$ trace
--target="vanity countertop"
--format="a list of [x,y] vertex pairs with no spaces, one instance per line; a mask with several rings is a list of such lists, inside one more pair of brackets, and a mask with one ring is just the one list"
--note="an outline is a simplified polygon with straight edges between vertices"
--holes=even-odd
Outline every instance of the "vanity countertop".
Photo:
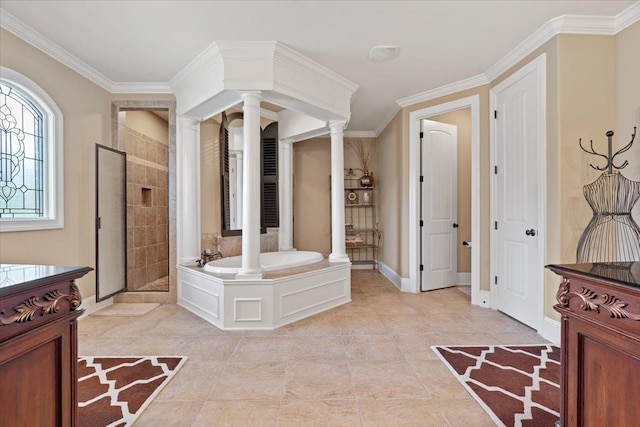
[[634,262],[620,262],[598,263],[567,264],[549,265],[546,267],[562,275],[565,273],[582,275],[596,279],[600,279],[614,284],[621,285],[637,289],[640,289],[640,261]]
[[91,271],[93,268],[85,267],[79,267],[44,265],[20,264],[0,264],[0,297],[24,290],[33,287],[54,282],[67,281],[71,279],[80,277]]

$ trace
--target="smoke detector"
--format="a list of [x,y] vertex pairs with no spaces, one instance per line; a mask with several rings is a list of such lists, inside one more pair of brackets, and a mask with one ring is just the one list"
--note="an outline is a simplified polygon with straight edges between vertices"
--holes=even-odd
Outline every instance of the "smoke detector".
[[396,45],[381,45],[372,47],[367,58],[371,61],[377,62],[381,62],[388,61],[395,58],[398,54],[399,50]]

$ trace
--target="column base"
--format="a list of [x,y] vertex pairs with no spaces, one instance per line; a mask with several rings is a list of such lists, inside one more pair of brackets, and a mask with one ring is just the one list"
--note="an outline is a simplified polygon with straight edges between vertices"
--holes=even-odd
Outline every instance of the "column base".
[[263,278],[263,273],[261,272],[238,272],[235,277],[238,280],[258,280]]
[[349,258],[346,254],[333,254],[333,253],[329,255],[328,259],[330,263],[349,263],[351,262]]
[[279,251],[282,252],[288,252],[297,251],[297,249],[293,247],[288,247],[290,248],[279,248]]

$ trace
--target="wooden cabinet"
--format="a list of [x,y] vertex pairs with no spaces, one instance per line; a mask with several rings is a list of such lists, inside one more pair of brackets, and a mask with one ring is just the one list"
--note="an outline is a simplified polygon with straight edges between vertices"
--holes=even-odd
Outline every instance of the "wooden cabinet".
[[556,296],[558,304],[553,308],[561,314],[562,373],[561,378],[561,423],[562,427],[585,426],[603,427],[608,426],[624,427],[640,425],[640,262],[629,263],[576,264],[570,265],[552,265],[547,267],[563,278]]
[[0,401],[0,426],[40,426],[75,426],[77,421],[77,318],[82,314],[80,294],[74,280],[85,275],[91,268],[27,265],[14,265],[0,264],[0,383],[2,390]]

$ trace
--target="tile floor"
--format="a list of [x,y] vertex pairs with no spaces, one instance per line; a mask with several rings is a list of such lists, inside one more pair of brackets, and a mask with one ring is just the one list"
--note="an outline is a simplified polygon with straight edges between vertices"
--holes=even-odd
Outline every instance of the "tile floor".
[[162,305],[143,317],[86,317],[79,322],[79,355],[185,355],[189,361],[140,417],[135,426],[296,426],[493,426],[491,420],[434,355],[429,346],[439,344],[533,344],[547,342],[530,329],[498,312],[469,305],[471,298],[456,287],[417,295],[401,293],[378,272],[359,270],[352,274],[352,303],[272,331],[224,332],[176,305]]

